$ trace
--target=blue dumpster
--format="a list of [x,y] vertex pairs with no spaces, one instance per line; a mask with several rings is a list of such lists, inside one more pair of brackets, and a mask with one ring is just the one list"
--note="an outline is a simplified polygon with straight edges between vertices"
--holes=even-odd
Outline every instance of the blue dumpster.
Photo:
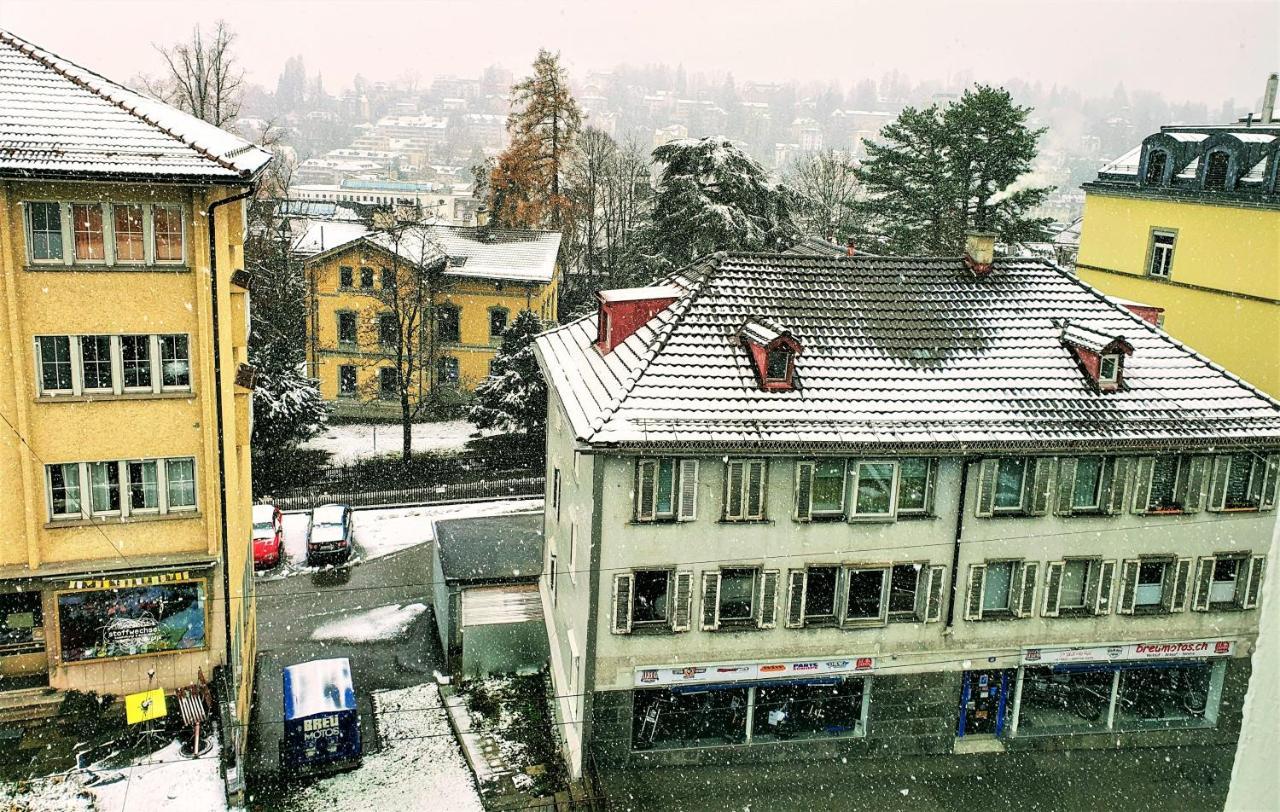
[[284,717],[284,736],[281,742],[281,768],[286,773],[301,775],[335,771],[357,766],[363,755],[355,693],[349,660],[345,657],[306,662],[285,667],[283,671]]

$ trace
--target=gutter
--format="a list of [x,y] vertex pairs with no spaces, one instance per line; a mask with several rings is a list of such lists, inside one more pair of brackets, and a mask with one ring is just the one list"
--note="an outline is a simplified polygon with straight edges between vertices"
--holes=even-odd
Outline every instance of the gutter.
[[960,486],[951,567],[951,598],[948,603],[946,619],[944,626],[944,634],[950,633],[953,628],[956,602],[959,596],[959,571],[960,547],[963,534],[964,519],[966,504],[966,495],[968,479],[972,458],[964,457],[962,464]]
[[228,667],[232,669],[232,636],[230,578],[228,566],[229,550],[227,507],[227,486],[225,469],[224,412],[222,395],[220,317],[218,293],[218,275],[216,251],[216,224],[214,213],[218,207],[251,197],[256,191],[256,181],[243,192],[215,201],[206,208],[209,240],[209,260],[212,304],[211,313],[214,360],[214,388],[217,440],[220,532],[221,541],[224,612],[225,659]]

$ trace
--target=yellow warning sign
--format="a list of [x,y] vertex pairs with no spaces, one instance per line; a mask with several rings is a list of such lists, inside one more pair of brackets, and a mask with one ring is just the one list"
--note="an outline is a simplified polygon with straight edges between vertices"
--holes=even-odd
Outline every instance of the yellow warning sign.
[[132,725],[167,716],[166,698],[163,689],[155,689],[148,691],[131,694],[125,697],[126,716],[128,724]]

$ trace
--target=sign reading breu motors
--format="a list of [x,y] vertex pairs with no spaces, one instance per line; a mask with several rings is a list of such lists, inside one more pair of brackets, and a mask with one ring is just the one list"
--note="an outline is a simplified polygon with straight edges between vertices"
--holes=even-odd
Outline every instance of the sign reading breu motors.
[[772,661],[752,663],[664,666],[635,668],[633,685],[640,687],[782,679],[843,674],[865,674],[874,671],[874,657],[835,657],[790,661]]
[[1023,664],[1048,665],[1067,663],[1087,663],[1140,660],[1157,660],[1232,656],[1235,652],[1235,641],[1225,640],[1200,640],[1196,641],[1131,643],[1097,647],[1059,648],[1050,647],[1024,649],[1022,658]]

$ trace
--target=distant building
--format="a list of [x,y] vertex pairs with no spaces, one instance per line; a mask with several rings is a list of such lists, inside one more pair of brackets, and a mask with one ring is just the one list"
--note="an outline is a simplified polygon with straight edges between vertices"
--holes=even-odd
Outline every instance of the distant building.
[[455,184],[346,178],[337,184],[296,184],[287,189],[290,200],[307,201],[323,201],[355,204],[368,208],[378,207],[399,210],[416,209],[422,219],[449,225],[474,225],[478,203],[472,195],[470,184]]

